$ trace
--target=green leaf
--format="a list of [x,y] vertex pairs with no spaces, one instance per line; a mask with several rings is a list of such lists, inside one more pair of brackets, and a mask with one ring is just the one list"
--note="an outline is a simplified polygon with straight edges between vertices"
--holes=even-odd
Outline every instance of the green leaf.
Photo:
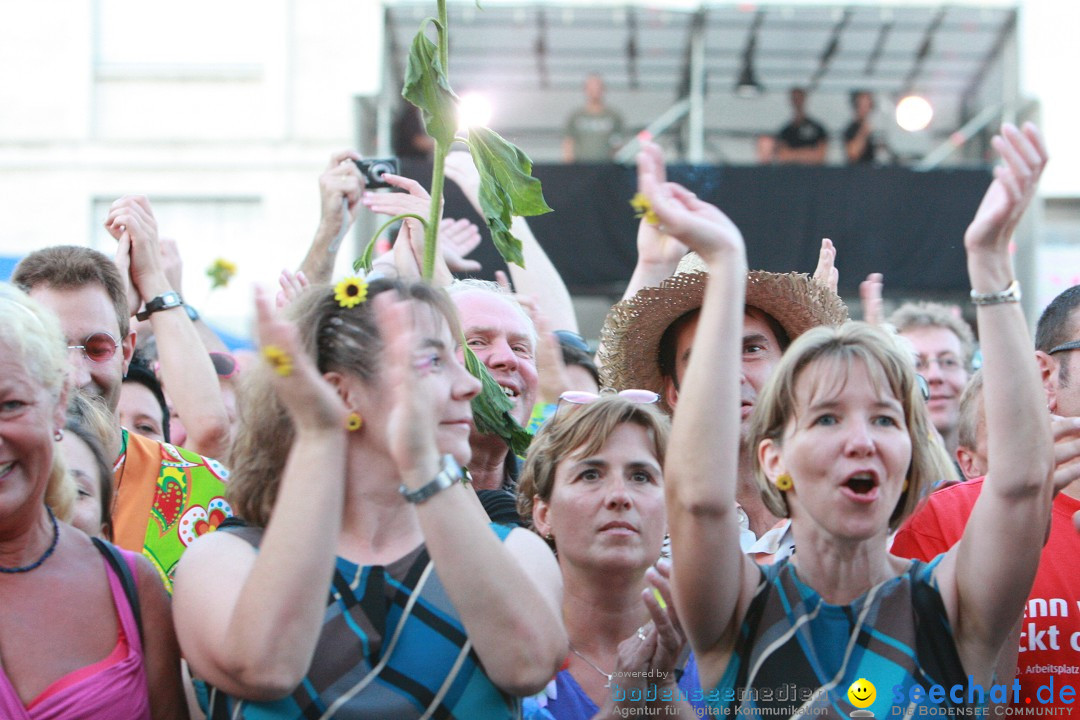
[[[448,145],[452,142],[457,128],[457,116],[456,111],[457,97],[450,87],[444,66],[440,63],[438,46],[427,37],[422,26],[413,40],[408,59],[402,96],[421,110],[428,134],[441,144]],[[440,34],[445,31],[436,20],[430,18],[425,22],[433,22]]]
[[515,455],[524,456],[533,438],[510,414],[513,405],[497,382],[492,378],[486,367],[476,356],[464,341],[463,343],[464,355],[466,369],[482,382],[482,390],[472,401],[472,409],[477,430],[483,434],[496,435],[505,440]]
[[524,267],[521,242],[509,232],[513,216],[535,216],[552,211],[544,199],[540,181],[531,176],[532,162],[525,153],[493,131],[479,126],[469,130],[469,148],[480,176],[479,201],[494,242],[504,260]]

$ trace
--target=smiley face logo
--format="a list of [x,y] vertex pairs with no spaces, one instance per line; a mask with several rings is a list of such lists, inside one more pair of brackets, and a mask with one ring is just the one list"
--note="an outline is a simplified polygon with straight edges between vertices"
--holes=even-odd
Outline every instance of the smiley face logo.
[[876,689],[873,684],[864,678],[860,678],[849,687],[847,694],[848,699],[852,705],[858,708],[866,708],[873,704],[876,697]]

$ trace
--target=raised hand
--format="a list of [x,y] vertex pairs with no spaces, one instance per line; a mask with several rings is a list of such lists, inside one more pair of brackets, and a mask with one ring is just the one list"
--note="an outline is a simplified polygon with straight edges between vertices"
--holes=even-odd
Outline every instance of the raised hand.
[[279,277],[279,284],[281,289],[276,295],[275,299],[277,308],[283,309],[292,303],[310,284],[305,274],[301,269],[294,273],[287,269],[283,269]]
[[111,206],[104,225],[107,230],[118,242],[116,260],[118,267],[130,280],[128,295],[129,308],[133,314],[140,304],[172,289],[162,267],[162,257],[159,245],[157,224],[148,198],[140,195],[128,195],[116,200]]
[[347,203],[348,218],[347,222],[350,226],[356,215],[355,210],[360,200],[365,185],[355,161],[363,159],[360,154],[347,148],[333,154],[326,168],[319,178],[321,216],[320,221],[320,232],[330,237],[338,237],[348,230],[347,225],[343,227],[342,203]]
[[[659,221],[659,229],[681,242],[700,255],[705,262],[709,263],[726,250],[743,250],[743,241],[741,233],[731,220],[716,207],[699,199],[695,194],[678,184],[660,181],[655,160],[639,166],[639,189],[647,198]],[[654,153],[652,149],[643,149],[641,153]]]
[[322,433],[333,432],[345,433],[345,419],[348,411],[334,387],[322,377],[311,358],[303,350],[297,327],[275,313],[269,294],[257,287],[255,294],[257,333],[263,357],[274,368],[272,385],[279,399],[289,413],[298,432],[311,431]]
[[437,421],[432,406],[420,388],[420,380],[434,369],[429,358],[418,357],[416,346],[417,338],[415,303],[400,299],[395,292],[383,292],[374,299],[377,322],[384,347],[383,360],[383,389],[388,393],[393,406],[386,428],[391,453],[406,482],[413,474],[430,479],[434,475],[438,460],[435,432]]
[[823,238],[822,240],[818,263],[813,276],[813,278],[826,285],[835,293],[838,289],[839,272],[835,265],[836,255],[836,249],[830,238]]
[[440,223],[438,236],[439,240],[439,251],[451,272],[475,272],[481,270],[483,266],[477,261],[466,257],[478,246],[481,240],[481,235],[477,226],[472,222],[466,219],[455,219],[444,218]]
[[[674,685],[674,672],[676,665],[682,654],[687,641],[677,617],[670,587],[671,561],[666,559],[660,559],[655,566],[647,571],[646,578],[650,586],[642,592],[642,598],[652,618],[651,623],[657,634],[656,649],[650,663],[650,668],[659,671],[668,682]],[[662,601],[656,598],[658,593]]]
[[1001,157],[1002,163],[994,168],[994,179],[983,198],[974,218],[965,233],[965,246],[968,252],[989,251],[1005,252],[1015,227],[1034,196],[1039,179],[1048,159],[1042,135],[1033,123],[1025,123],[1021,130],[1010,124],[1002,125],[1001,134],[992,138],[992,145]]
[[[643,218],[639,226],[637,237],[638,263],[656,269],[657,274],[663,277],[673,274],[680,259],[689,251],[686,246],[670,235],[661,231],[658,226]],[[637,159],[637,165],[640,189],[642,175],[647,173],[659,184],[666,183],[666,169],[660,147],[651,141],[643,140]]]
[[883,275],[879,273],[870,273],[865,280],[861,283],[859,288],[862,311],[864,321],[875,325],[884,322],[882,294],[883,290]]

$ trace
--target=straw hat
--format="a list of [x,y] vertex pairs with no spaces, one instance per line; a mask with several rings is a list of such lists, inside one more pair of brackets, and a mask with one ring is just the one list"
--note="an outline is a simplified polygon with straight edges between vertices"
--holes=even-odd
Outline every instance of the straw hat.
[[[648,389],[663,394],[663,381],[660,369],[660,340],[669,326],[685,313],[701,307],[708,274],[705,264],[696,253],[688,253],[680,262],[675,273],[663,281],[659,287],[647,287],[615,305],[608,314],[601,332],[600,373],[603,386],[618,389],[637,388]],[[803,273],[778,273],[751,271],[747,276],[745,303],[771,316],[793,340],[808,329],[821,325],[839,325],[848,319],[847,309],[840,297],[824,284]]]

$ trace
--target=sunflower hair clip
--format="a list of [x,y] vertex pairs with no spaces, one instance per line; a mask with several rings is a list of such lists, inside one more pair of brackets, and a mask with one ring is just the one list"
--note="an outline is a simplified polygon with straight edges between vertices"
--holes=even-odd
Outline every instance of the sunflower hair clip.
[[368,285],[364,279],[350,276],[345,278],[335,286],[335,293],[334,298],[342,308],[351,308],[366,301],[368,292]]
[[262,348],[262,356],[280,377],[287,377],[293,373],[293,364],[291,356],[281,348],[275,345],[267,345]]

